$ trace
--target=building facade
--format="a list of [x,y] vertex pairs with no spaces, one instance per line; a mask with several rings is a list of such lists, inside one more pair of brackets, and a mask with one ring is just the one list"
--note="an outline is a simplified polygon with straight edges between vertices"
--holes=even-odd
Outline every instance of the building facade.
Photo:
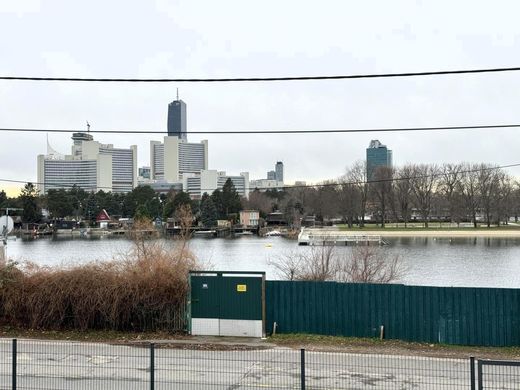
[[211,194],[217,189],[222,190],[227,180],[230,178],[238,194],[243,197],[248,197],[250,189],[249,182],[249,172],[242,172],[236,176],[227,175],[225,171],[209,170],[204,170],[197,174],[192,173],[184,175],[182,182],[185,193],[186,191],[192,198],[199,199],[205,193]]
[[150,174],[151,170],[150,167],[146,166],[142,166],[144,167],[140,167],[138,171],[138,177],[141,178],[146,179],[150,179]]
[[257,190],[264,192],[268,190],[271,190],[280,189],[283,187],[283,183],[278,182],[277,180],[271,179],[257,179],[255,180],[251,180],[250,183],[250,188],[252,191]]
[[204,140],[199,143],[189,143],[173,136],[166,136],[163,143],[156,141],[150,141],[150,178],[153,180],[162,180],[167,182],[174,183],[182,181],[184,176],[193,174],[198,175],[204,170],[208,170],[208,141]]
[[187,141],[187,122],[186,107],[186,103],[178,99],[168,104],[167,130],[168,136],[176,137],[181,140]]
[[45,195],[49,189],[70,189],[73,185],[88,191],[96,191],[100,190],[123,193],[131,191],[137,184],[137,146],[134,145],[127,149],[119,148],[114,148],[112,144],[102,144],[93,140],[92,134],[84,133],[74,133],[72,137],[73,142],[71,155],[61,155],[47,144],[47,154],[37,156],[37,163],[38,189]]
[[392,151],[390,150],[378,140],[372,140],[366,150],[366,158],[367,180],[374,180],[377,169],[383,167],[392,168],[392,159],[393,161]]
[[259,211],[255,210],[243,210],[239,212],[240,224],[245,227],[258,227],[259,223]]

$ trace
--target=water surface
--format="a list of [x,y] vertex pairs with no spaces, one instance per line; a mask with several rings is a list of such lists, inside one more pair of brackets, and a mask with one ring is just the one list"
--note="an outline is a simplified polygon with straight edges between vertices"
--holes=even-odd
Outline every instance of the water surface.
[[[485,287],[497,287],[520,288],[520,238],[457,238],[402,237],[385,239],[390,243],[381,249],[390,256],[399,255],[408,270],[402,282],[406,284],[418,285]],[[278,279],[277,269],[269,263],[285,253],[308,251],[309,247],[299,247],[296,242],[279,237],[261,238],[254,236],[245,236],[234,239],[213,239],[195,238],[190,241],[190,248],[202,262],[211,264],[214,270],[265,271],[268,279]],[[57,239],[49,238],[9,241],[7,249],[8,256],[17,260],[27,260],[43,265],[64,265],[110,259],[127,252],[132,248],[132,242],[124,238],[103,237],[92,239],[77,238]],[[349,248],[337,247],[337,251],[349,251]],[[164,239],[164,245],[171,245],[173,241]]]

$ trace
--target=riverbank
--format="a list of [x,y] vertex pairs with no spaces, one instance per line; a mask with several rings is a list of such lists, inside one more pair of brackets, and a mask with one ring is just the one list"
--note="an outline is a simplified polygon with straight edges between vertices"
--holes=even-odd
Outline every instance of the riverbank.
[[[461,238],[483,237],[496,238],[520,237],[520,229],[495,230],[493,229],[480,229],[443,230],[431,230],[425,229],[421,230],[417,229],[413,230],[402,230],[394,229],[390,230],[368,231],[364,234],[369,235],[375,235],[387,237],[420,237]],[[359,234],[362,230],[354,231]]]
[[339,226],[330,230],[338,230],[342,232],[349,232],[353,234],[360,235],[392,237],[453,237],[466,238],[477,237],[506,238],[510,237],[515,238],[520,237],[520,226],[516,225],[493,227],[479,227],[475,228],[471,227],[462,227],[458,228],[454,227],[417,227],[413,226],[405,228],[403,227],[390,226],[384,228],[372,226],[364,228],[354,227],[356,228],[349,228],[345,226]]

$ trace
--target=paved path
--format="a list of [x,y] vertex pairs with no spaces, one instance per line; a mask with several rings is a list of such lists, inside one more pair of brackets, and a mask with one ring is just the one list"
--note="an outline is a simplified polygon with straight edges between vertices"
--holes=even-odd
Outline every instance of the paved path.
[[[117,346],[104,344],[52,341],[19,340],[17,357],[18,389],[143,389],[150,389],[150,349],[145,347]],[[300,389],[300,351],[281,348],[246,351],[211,351],[156,348],[155,353],[155,389]],[[468,360],[339,353],[311,352],[306,351],[306,389],[402,389],[470,389]],[[10,340],[0,340],[0,389],[11,389],[11,377],[12,357]],[[520,388],[517,378],[503,375],[496,381],[502,381],[500,389],[515,389]]]

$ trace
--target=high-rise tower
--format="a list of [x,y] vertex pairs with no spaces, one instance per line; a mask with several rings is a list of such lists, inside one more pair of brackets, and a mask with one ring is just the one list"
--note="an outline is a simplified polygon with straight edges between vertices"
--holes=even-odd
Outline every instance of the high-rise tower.
[[374,180],[377,169],[382,167],[391,168],[392,166],[392,151],[390,150],[378,140],[372,140],[366,150],[366,156],[367,180]]
[[275,178],[278,182],[283,183],[284,181],[284,167],[283,162],[279,161],[278,161],[275,166]]
[[186,107],[186,103],[179,99],[178,92],[177,90],[177,99],[172,102],[168,104],[168,109],[167,130],[168,136],[175,136],[184,141],[187,141],[187,122]]

